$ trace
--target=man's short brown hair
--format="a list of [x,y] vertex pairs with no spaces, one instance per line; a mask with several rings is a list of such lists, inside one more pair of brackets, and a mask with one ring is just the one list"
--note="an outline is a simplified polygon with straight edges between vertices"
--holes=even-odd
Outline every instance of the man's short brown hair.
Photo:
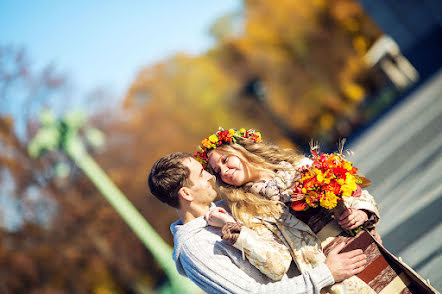
[[178,193],[179,189],[185,186],[192,186],[192,183],[189,178],[190,172],[189,168],[182,163],[185,158],[194,158],[190,153],[182,152],[175,153],[172,153],[165,156],[156,161],[151,169],[148,180],[148,183],[151,193],[161,201],[175,208],[179,208]]

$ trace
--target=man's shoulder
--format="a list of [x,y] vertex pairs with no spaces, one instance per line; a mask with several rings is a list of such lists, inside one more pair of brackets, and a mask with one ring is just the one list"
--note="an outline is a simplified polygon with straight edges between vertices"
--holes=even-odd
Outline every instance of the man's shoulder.
[[179,229],[179,227],[183,225],[183,223],[181,219],[179,219],[177,220],[170,225],[170,230],[173,236],[174,235],[175,235]]
[[193,239],[206,234],[210,231],[212,227],[208,226],[207,222],[203,217],[199,217],[188,222],[184,224],[180,219],[171,224],[170,228],[173,235],[175,239],[175,243],[177,241],[183,242],[189,239]]
[[180,238],[175,238],[174,247],[176,250],[180,251],[180,254],[188,255],[190,252],[193,256],[196,252],[200,257],[198,258],[204,258],[204,256],[212,256],[215,250],[219,250],[224,247],[224,243],[220,235],[215,229],[217,228],[207,227],[191,234],[187,234],[186,236],[181,235]]

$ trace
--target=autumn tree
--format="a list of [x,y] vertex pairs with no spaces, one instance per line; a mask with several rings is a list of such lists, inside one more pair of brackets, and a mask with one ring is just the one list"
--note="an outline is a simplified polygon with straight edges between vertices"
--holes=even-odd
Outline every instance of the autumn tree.
[[[115,293],[150,291],[164,276],[149,253],[83,174],[62,153],[52,152],[35,161],[29,157],[27,147],[37,128],[38,115],[42,109],[48,107],[61,114],[69,108],[69,81],[57,72],[54,66],[47,66],[40,72],[30,63],[25,51],[10,47],[0,47],[0,190],[2,201],[1,215],[2,219],[0,234],[0,293],[85,293],[105,291]],[[113,136],[115,141],[124,137],[115,129],[106,129],[113,127],[107,112],[96,111],[90,118],[91,122]],[[115,169],[115,158],[120,157],[121,151],[110,148],[103,151],[105,169]],[[118,178],[119,173],[111,172],[118,184],[126,184]],[[103,100],[107,97],[95,97]]]
[[[245,87],[252,81],[258,80],[265,91],[266,102],[269,106],[268,112],[285,121],[289,127],[306,137],[317,137],[327,144],[339,137],[348,136],[352,123],[357,123],[358,117],[357,107],[365,97],[364,84],[359,83],[359,74],[364,71],[363,56],[374,41],[380,36],[381,32],[366,15],[355,0],[322,0],[306,2],[284,0],[276,2],[261,0],[259,1],[244,1],[243,23],[242,31],[235,29],[229,38],[228,32],[223,34],[214,34],[218,39],[218,45],[209,54],[218,61],[227,74],[232,75]],[[250,107],[250,103],[242,103],[246,105],[244,112]]]
[[273,142],[289,146],[302,145],[303,150],[311,138],[319,139],[323,145],[335,147],[335,142],[341,137],[349,136],[351,131],[361,123],[358,108],[366,95],[365,86],[360,77],[365,68],[363,57],[372,43],[380,36],[381,32],[366,15],[359,4],[353,0],[319,0],[307,2],[284,0],[276,2],[265,0],[251,1],[245,0],[241,11],[227,14],[214,23],[210,31],[217,44],[206,53],[195,57],[177,56],[145,69],[140,72],[126,98],[126,109],[138,109],[133,121],[143,121],[145,113],[149,113],[149,119],[156,120],[154,113],[168,120],[154,125],[161,127],[170,124],[172,129],[177,127],[187,136],[182,147],[188,150],[186,144],[199,129],[201,134],[207,134],[227,120],[229,127],[243,124],[259,129]]

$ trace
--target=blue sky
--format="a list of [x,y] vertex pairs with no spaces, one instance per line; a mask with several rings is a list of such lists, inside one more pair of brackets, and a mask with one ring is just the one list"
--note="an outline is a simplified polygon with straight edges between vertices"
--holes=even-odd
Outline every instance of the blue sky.
[[[153,1],[88,1],[84,0],[68,1],[43,0],[39,1],[0,0],[0,46],[11,45],[25,48],[33,65],[37,70],[50,63],[54,63],[59,72],[65,73],[71,78],[76,94],[82,97],[97,87],[104,87],[118,96],[122,96],[141,68],[157,62],[179,52],[194,54],[202,53],[213,45],[208,32],[210,26],[219,16],[241,9],[241,0],[219,0],[215,1],[193,0],[181,1],[175,0]],[[20,227],[23,221],[23,209],[16,200],[10,197],[12,181],[6,181],[7,185],[0,186],[0,224],[12,229]],[[47,215],[50,211],[45,211],[40,215]],[[27,197],[35,198],[31,192]],[[6,180],[8,175],[0,174]],[[46,209],[52,209],[49,202]]]
[[83,0],[71,1],[38,1],[6,0],[0,2],[0,45],[12,45],[25,47],[33,63],[38,68],[51,62],[55,63],[59,71],[66,73],[72,80],[77,91],[83,94],[98,86],[103,86],[121,95],[135,77],[139,69],[179,52],[194,54],[203,52],[212,46],[212,41],[208,33],[209,26],[219,17],[230,12],[237,11],[241,6],[241,0],[224,0],[212,1],[196,0],[180,1],[176,0],[154,1],[87,1]]

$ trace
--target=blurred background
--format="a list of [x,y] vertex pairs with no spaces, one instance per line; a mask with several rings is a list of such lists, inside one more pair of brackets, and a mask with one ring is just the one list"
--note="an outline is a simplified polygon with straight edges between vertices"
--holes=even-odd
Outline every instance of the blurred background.
[[285,0],[165,1],[93,2],[83,1],[51,2],[0,1],[0,293],[153,293],[166,281],[166,275],[149,252],[76,164],[61,150],[46,153],[38,158],[29,156],[28,145],[41,127],[39,117],[42,110],[49,109],[60,118],[76,109],[88,117],[86,125],[101,132],[80,132],[89,153],[168,244],[173,244],[168,225],[176,219],[176,213],[150,195],[146,183],[148,173],[154,161],[167,153],[178,151],[194,152],[202,139],[219,128],[255,128],[263,134],[264,140],[307,152],[310,139],[318,140],[323,151],[335,151],[339,139],[346,138],[355,165],[373,182],[369,190],[379,203],[382,218],[379,230],[387,248],[410,264],[440,291],[442,287],[441,232],[442,154],[442,5],[440,1],[332,0],[295,1]]

